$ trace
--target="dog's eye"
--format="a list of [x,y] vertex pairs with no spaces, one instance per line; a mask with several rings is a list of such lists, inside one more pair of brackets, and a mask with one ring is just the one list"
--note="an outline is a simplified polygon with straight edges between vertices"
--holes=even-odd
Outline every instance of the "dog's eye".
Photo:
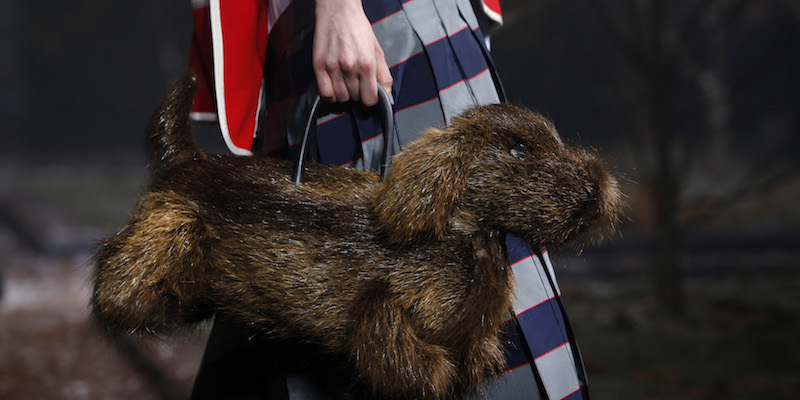
[[510,149],[510,153],[513,157],[517,158],[520,158],[524,156],[526,152],[526,147],[523,143],[519,143],[515,145]]

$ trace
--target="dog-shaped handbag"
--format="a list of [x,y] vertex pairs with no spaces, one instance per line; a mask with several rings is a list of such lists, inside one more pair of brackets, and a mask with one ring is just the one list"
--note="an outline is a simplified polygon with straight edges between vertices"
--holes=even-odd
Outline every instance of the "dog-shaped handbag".
[[139,200],[129,224],[118,234],[105,240],[95,258],[93,316],[112,331],[164,333],[220,313],[248,327],[279,338],[309,342],[348,360],[358,380],[382,398],[439,399],[456,396],[502,368],[504,360],[498,333],[511,307],[514,282],[504,246],[505,234],[512,233],[537,246],[557,247],[599,240],[614,229],[622,205],[616,182],[599,159],[589,151],[563,143],[549,120],[524,108],[510,105],[491,105],[468,110],[443,129],[432,129],[395,156],[384,182],[375,172],[315,165],[307,165],[304,184],[294,185],[289,178],[292,162],[269,158],[213,154],[200,151],[192,137],[188,115],[196,83],[188,74],[171,88],[155,117],[149,136],[153,181],[147,193]]

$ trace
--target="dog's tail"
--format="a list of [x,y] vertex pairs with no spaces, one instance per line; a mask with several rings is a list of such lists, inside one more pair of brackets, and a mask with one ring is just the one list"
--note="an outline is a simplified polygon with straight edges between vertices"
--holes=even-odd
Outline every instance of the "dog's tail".
[[190,160],[199,154],[199,148],[194,140],[189,115],[198,83],[193,73],[187,69],[178,80],[170,88],[153,116],[148,129],[147,144],[150,166],[156,176],[163,171],[186,160]]

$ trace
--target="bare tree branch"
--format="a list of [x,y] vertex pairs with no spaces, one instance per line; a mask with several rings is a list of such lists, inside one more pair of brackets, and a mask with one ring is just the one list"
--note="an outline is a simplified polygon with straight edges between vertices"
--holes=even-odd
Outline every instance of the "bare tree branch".
[[610,8],[607,8],[609,3],[598,0],[585,0],[587,5],[589,6],[600,21],[602,26],[609,32],[614,39],[618,48],[627,61],[637,72],[642,73],[646,70],[646,63],[644,59],[638,51],[632,40],[632,26],[625,23],[632,20],[627,19],[618,20],[613,16]]

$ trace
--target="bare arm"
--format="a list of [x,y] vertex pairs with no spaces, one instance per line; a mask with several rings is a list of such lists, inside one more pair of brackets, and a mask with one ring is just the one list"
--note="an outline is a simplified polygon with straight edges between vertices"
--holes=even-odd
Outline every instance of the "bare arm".
[[369,107],[377,103],[377,84],[383,86],[388,92],[391,88],[392,79],[381,48],[364,13],[360,0],[316,0],[315,14],[316,20],[313,53],[313,66],[321,96],[330,102],[360,101]]

